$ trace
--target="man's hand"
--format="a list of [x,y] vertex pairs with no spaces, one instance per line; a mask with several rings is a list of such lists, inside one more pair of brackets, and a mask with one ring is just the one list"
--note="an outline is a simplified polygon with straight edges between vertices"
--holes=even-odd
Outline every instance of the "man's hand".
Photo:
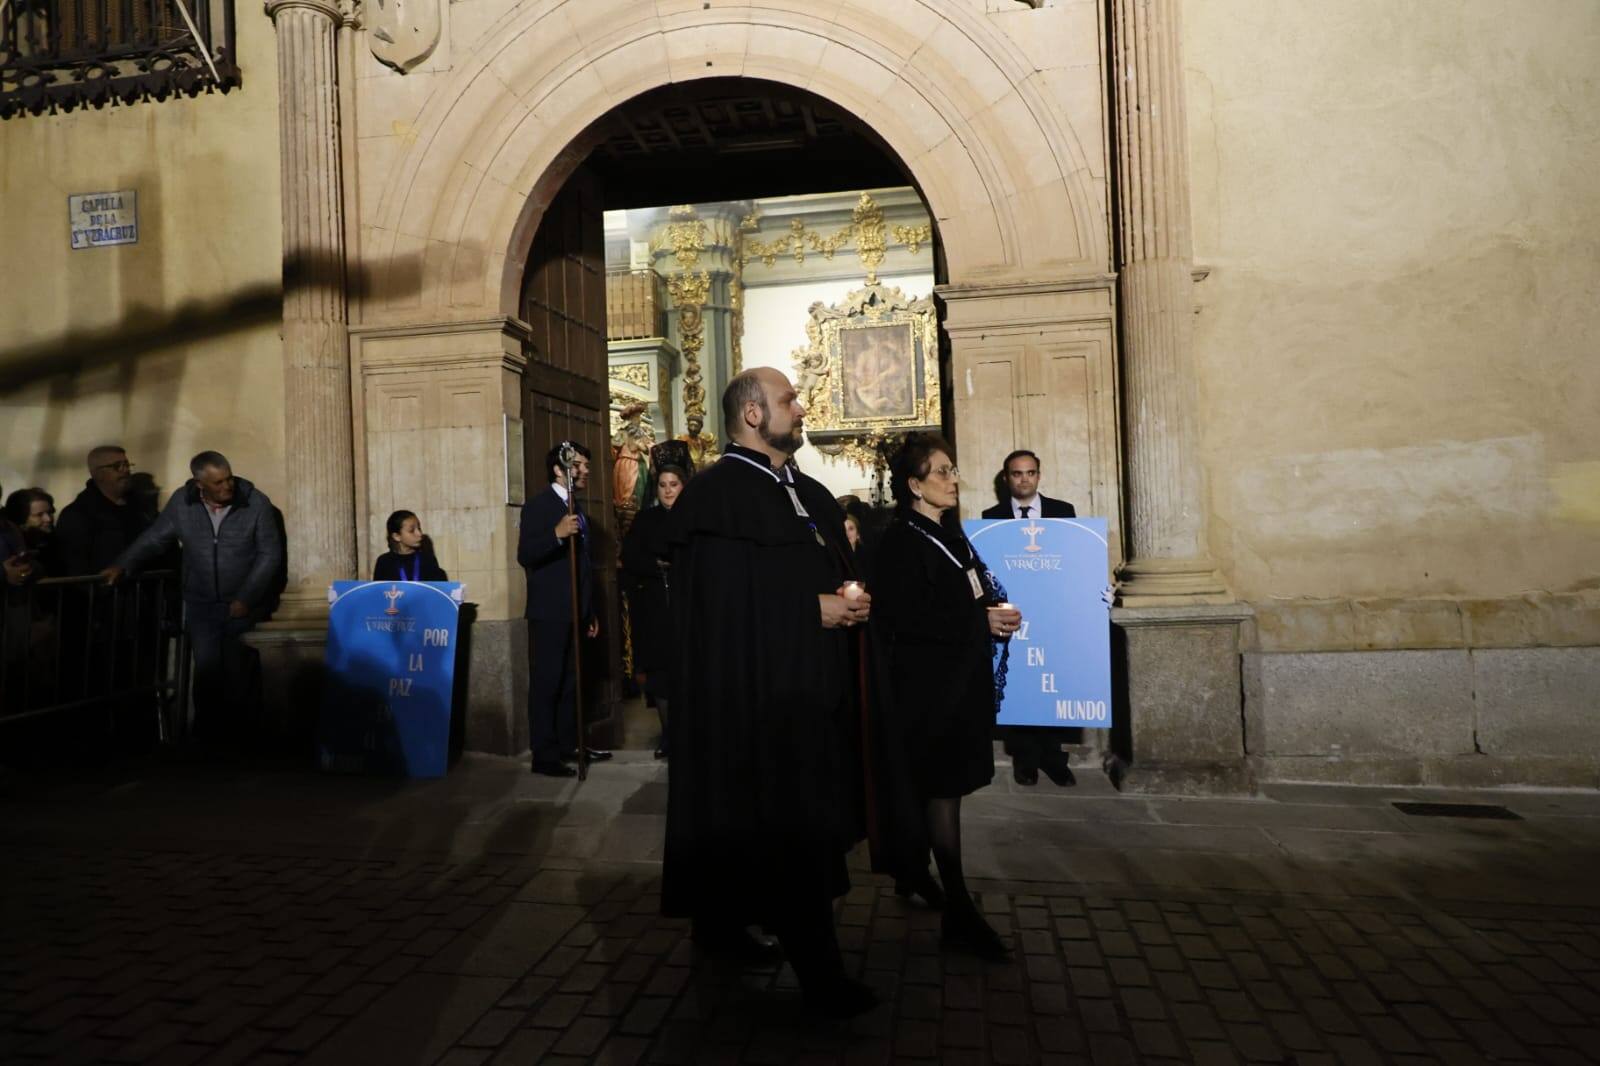
[[1009,636],[1020,628],[1022,617],[1021,612],[1013,608],[1006,609],[990,608],[986,611],[991,634],[998,638],[1005,638]]
[[819,600],[822,624],[825,629],[848,627],[867,621],[870,613],[870,596],[862,592],[855,600],[847,600],[842,594],[819,594]]
[[600,632],[600,624],[598,618],[594,618],[589,621],[586,631],[587,637],[591,639],[597,638]]
[[229,617],[233,619],[241,619],[246,617],[249,612],[249,608],[244,602],[237,600],[232,600],[229,604]]
[[837,594],[844,598],[849,606],[851,614],[850,624],[861,624],[868,621],[870,614],[871,597],[859,583],[849,583],[836,590]]
[[118,583],[124,575],[125,571],[120,567],[113,565],[102,570],[99,575],[107,585],[114,585]]
[[3,567],[6,583],[15,586],[22,586],[33,573],[33,565],[29,559],[24,556],[12,556],[4,560]]
[[580,523],[576,514],[566,514],[557,524],[555,528],[555,536],[560,540],[564,540],[580,531]]

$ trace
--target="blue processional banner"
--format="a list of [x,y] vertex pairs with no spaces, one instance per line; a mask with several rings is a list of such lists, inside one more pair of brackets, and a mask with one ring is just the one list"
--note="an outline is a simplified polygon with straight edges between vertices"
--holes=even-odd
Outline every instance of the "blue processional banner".
[[999,724],[1105,728],[1111,725],[1109,608],[1103,598],[1108,573],[1107,526],[1104,518],[969,520],[962,523],[970,541],[1004,588],[1007,600],[1023,613],[1023,626],[1010,642],[1007,673],[998,716]]
[[330,618],[325,661],[328,675],[317,737],[319,762],[325,770],[425,777],[444,776],[447,767],[458,619],[463,587],[460,582],[340,581],[330,587]]

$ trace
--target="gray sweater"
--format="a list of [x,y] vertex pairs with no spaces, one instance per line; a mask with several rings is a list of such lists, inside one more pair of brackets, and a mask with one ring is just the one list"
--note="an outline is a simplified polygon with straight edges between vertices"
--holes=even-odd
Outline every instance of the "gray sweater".
[[180,542],[183,549],[183,597],[187,602],[212,603],[240,600],[255,614],[264,613],[284,559],[284,544],[278,516],[268,497],[246,480],[238,477],[231,508],[214,529],[212,518],[193,481],[175,493],[154,523],[118,559],[116,566],[135,572]]

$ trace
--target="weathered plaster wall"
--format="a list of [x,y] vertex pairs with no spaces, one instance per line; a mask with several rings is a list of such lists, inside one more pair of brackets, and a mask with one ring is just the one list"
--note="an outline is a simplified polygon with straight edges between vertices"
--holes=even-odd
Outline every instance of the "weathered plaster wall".
[[[0,485],[42,484],[64,505],[84,482],[83,454],[97,442],[122,442],[136,465],[170,490],[187,478],[187,459],[203,447],[225,451],[240,474],[281,495],[284,422],[279,324],[280,254],[276,52],[272,26],[257,8],[239,7],[238,37],[244,86],[227,94],[0,122],[0,370]],[[129,189],[138,191],[140,239],[137,245],[73,251],[68,247],[68,194]]]
[[[1492,0],[1443,5],[1366,0],[1327,4],[1213,0],[1184,6],[1196,261],[1213,271],[1196,289],[1204,455],[1212,506],[1211,547],[1240,598],[1271,605],[1261,634],[1269,647],[1342,648],[1502,644],[1600,642],[1600,552],[1600,300],[1600,125],[1600,6],[1552,1],[1507,6]],[[1431,611],[1360,603],[1370,597],[1456,600]],[[1308,599],[1310,614],[1282,608]]]

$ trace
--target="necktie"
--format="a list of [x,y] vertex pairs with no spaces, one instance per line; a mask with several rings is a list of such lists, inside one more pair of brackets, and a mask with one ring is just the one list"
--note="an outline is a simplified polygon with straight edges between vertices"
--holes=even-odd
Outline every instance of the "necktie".
[[1021,516],[1028,519],[1031,508],[1031,505],[1021,505]]

